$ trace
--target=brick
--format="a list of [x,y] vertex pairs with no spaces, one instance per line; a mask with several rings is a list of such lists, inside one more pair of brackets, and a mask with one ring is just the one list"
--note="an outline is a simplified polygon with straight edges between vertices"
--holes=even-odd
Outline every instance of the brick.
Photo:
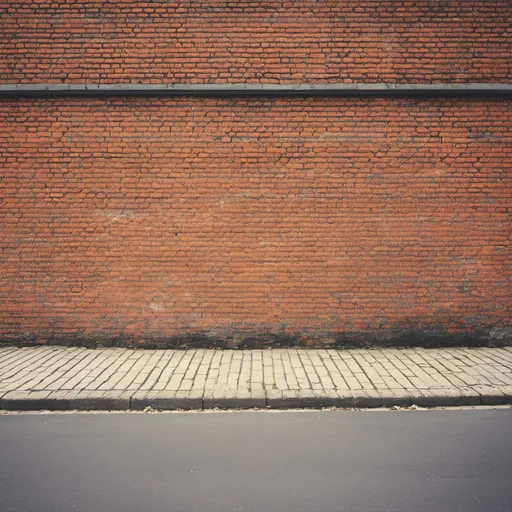
[[[113,98],[22,99],[0,101],[0,165],[2,169],[0,219],[3,228],[0,250],[0,341],[149,347],[302,345],[347,346],[512,342],[510,292],[510,205],[512,198],[512,101],[504,99],[276,98]],[[218,83],[235,82],[280,83],[356,82],[411,83],[509,82],[512,60],[509,5],[503,1],[436,1],[259,2],[247,0],[237,8],[223,1],[178,3],[114,1],[97,5],[46,1],[9,3],[1,6],[0,79],[3,83],[86,82],[113,83],[164,82]],[[264,365],[262,383],[269,387],[283,377],[290,386],[304,385],[306,373],[316,388],[338,385],[301,363],[295,376]],[[156,379],[164,389],[172,370],[164,361],[146,376],[148,390]],[[93,381],[105,390],[120,381],[107,367]],[[231,359],[205,384],[208,388],[227,379]],[[404,377],[431,385],[429,374],[403,371]],[[352,388],[366,386],[364,379],[349,372],[346,381]],[[406,385],[383,372],[378,376],[390,385]],[[30,377],[28,360],[26,372],[18,374],[20,384]],[[195,375],[183,378],[185,388]]]
[[0,26],[3,36],[0,42],[0,80],[8,82],[99,82],[103,83],[174,82],[210,83],[235,82],[285,83],[344,82],[500,82],[509,80],[512,61],[510,6],[505,0],[467,1],[449,0],[325,1],[306,0],[301,3],[277,0],[263,4],[256,0],[247,0],[236,7],[224,0],[170,3],[155,0],[146,2],[142,11],[138,2],[119,0],[98,3],[97,10],[91,11],[90,2],[69,2],[44,0],[36,2],[10,2],[2,6]]

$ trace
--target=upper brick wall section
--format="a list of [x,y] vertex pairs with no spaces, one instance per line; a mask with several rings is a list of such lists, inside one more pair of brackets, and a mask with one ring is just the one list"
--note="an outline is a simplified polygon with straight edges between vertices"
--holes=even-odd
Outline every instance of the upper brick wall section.
[[32,2],[0,2],[0,81],[4,83],[72,83],[95,82],[104,83],[173,82],[196,83],[248,82],[272,83],[337,82],[386,82],[409,83],[436,82],[511,82],[512,54],[512,6],[509,0],[461,1],[376,1],[349,0],[345,1],[220,1],[111,1],[69,2],[61,0],[42,1]]

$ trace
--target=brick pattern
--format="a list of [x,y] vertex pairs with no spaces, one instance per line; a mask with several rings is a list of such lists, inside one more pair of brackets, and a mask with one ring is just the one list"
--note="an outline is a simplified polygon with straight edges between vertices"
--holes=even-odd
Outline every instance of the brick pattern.
[[103,83],[158,82],[252,82],[275,83],[333,82],[510,82],[512,59],[512,11],[509,0],[350,0],[252,1],[196,0],[134,2],[125,0],[74,2],[39,0],[35,2],[0,2],[0,82],[99,82]]
[[474,333],[510,325],[511,299],[512,100],[292,98],[242,99],[186,98],[4,100],[0,105],[1,224],[0,253],[0,339],[37,341],[92,340],[121,343],[180,342],[180,336],[201,333],[207,344],[227,339],[236,344],[239,337],[299,335],[306,345],[320,338],[335,345],[337,333],[362,333],[378,341],[383,333]]
[[444,395],[450,397],[483,393],[489,394],[512,393],[512,349],[397,349],[375,350],[242,350],[238,351],[194,350],[133,350],[116,348],[100,350],[49,347],[24,349],[0,347],[0,398],[6,399],[57,398],[127,396],[140,400],[146,397],[206,399],[236,398],[243,399],[330,396],[337,392],[338,396],[383,394],[389,396],[403,396],[407,394],[415,398]]

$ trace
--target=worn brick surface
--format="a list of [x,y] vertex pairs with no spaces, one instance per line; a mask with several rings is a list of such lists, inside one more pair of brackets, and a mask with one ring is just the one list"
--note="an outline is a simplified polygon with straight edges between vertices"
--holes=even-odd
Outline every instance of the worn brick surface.
[[490,339],[510,339],[511,280],[512,106],[511,100],[340,98],[223,99],[217,98],[163,98],[10,100],[0,102],[1,225],[0,250],[0,336],[1,340],[121,343],[188,343],[291,342],[338,344],[355,339],[373,343],[428,343],[430,339],[467,341],[463,334]]
[[512,11],[509,0],[378,0],[228,1],[224,0],[192,1],[49,1],[31,2],[0,2],[0,81],[13,83],[20,82],[261,82],[288,83],[311,82],[466,82],[509,81],[512,62]]
[[[512,399],[512,348],[446,349],[314,350],[297,349],[218,351],[201,349],[182,351],[167,350],[158,352],[161,363],[152,358],[154,352],[126,349],[34,348],[0,348],[0,406],[19,409],[98,408],[178,408],[191,409],[221,407],[301,407],[325,405],[353,406],[359,403],[368,407],[400,405],[461,405],[507,403]],[[98,367],[98,360],[105,362]]]
[[[512,196],[512,112],[510,100],[295,98],[290,99],[112,98],[106,99],[12,100],[0,102],[0,341],[207,346],[279,344],[323,345],[501,343],[512,342],[510,286],[510,207]],[[508,0],[465,1],[441,0],[346,1],[134,2],[129,1],[41,2],[0,2],[0,82],[195,83],[257,82],[262,83],[369,82],[427,83],[510,82],[512,57],[512,10]],[[112,386],[118,370],[136,364],[120,357],[97,388]],[[149,359],[159,368],[189,364],[154,353]],[[161,387],[164,378],[152,369],[144,382]],[[191,375],[181,376],[182,391],[194,391]],[[262,367],[262,377],[273,371],[282,381],[280,366]],[[396,380],[385,366],[379,377],[390,385]],[[347,378],[369,386],[364,374],[356,372]],[[323,386],[330,377],[318,373],[314,386]],[[217,377],[228,379],[224,360]],[[299,372],[295,382],[305,384],[305,376]],[[214,386],[212,375],[206,376],[205,385]],[[99,355],[97,372],[106,364]],[[428,374],[414,377],[428,382]]]

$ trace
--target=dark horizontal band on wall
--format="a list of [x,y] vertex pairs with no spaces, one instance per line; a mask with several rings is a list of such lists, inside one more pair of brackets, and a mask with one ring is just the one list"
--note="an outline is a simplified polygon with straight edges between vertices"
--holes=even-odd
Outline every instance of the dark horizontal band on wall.
[[0,98],[27,98],[82,96],[94,97],[111,96],[284,96],[374,96],[407,97],[495,97],[512,96],[512,84],[484,83],[460,84],[386,84],[382,83],[362,84],[251,84],[245,84],[6,84],[0,85]]

